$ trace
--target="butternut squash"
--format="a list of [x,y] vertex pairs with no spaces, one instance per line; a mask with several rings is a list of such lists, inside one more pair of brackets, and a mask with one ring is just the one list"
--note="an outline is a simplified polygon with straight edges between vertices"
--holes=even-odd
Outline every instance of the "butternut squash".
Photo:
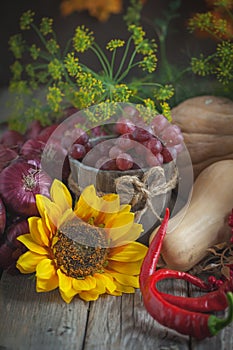
[[189,152],[193,165],[194,175],[195,179],[201,171],[211,164],[224,159],[233,159],[233,101],[226,98],[214,96],[197,96],[184,101],[172,109],[172,113],[173,123],[177,124],[181,129],[183,134],[185,143]]
[[[231,231],[228,225],[228,217],[233,206],[233,160],[223,160],[212,164],[201,172],[194,183],[193,190],[190,203],[179,224],[172,230],[173,223],[177,223],[177,216],[183,216],[178,213],[169,221],[170,232],[168,231],[164,241],[161,253],[165,264],[170,268],[183,271],[188,271],[205,257],[207,253],[207,249],[214,245],[228,240],[231,235]],[[156,233],[155,231],[150,237],[150,241]]]

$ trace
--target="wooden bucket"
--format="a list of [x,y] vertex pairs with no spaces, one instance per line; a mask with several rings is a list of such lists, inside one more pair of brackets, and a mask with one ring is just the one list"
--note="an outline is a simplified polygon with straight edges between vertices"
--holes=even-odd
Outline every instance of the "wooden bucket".
[[[134,195],[132,195],[132,190],[134,191],[135,184],[128,180],[134,179],[138,179],[139,183],[143,183],[143,180],[151,169],[140,169],[124,171],[110,170],[101,170],[85,165],[81,162],[70,157],[69,159],[70,163],[71,173],[69,181],[70,188],[78,195],[88,185],[94,184],[97,192],[101,195],[107,193],[118,193],[122,204],[132,204],[132,211],[135,212],[135,220],[143,225],[144,231],[139,240],[147,245],[149,236],[153,229],[160,224],[159,217],[162,217],[171,200],[172,188],[165,192],[151,197],[150,201],[143,198],[143,199],[138,202]],[[161,168],[163,175],[163,178],[159,180],[162,186],[170,181],[175,176],[176,170],[175,162],[171,162],[155,168]],[[119,184],[122,180],[126,189],[128,183],[130,193],[122,192],[122,188]],[[152,193],[153,189],[150,190],[150,185],[153,181],[152,177],[147,184],[147,192]]]

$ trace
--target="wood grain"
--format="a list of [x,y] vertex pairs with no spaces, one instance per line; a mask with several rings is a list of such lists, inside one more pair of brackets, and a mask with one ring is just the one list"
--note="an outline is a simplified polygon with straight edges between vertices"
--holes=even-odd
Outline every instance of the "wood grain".
[[[0,328],[0,350],[65,350],[112,350],[171,349],[189,350],[189,338],[180,336],[176,333],[161,326],[148,314],[144,308],[139,289],[134,295],[125,294],[121,297],[104,296],[91,303],[86,303],[76,297],[70,304],[64,303],[57,291],[39,294],[34,291],[35,282],[26,276],[20,275],[16,277],[11,276],[4,273],[0,282],[0,313],[1,317]],[[175,286],[177,295],[186,295],[188,288],[180,281]],[[173,282],[167,281],[162,284],[161,288],[171,293],[174,289]]]
[[1,317],[0,330],[0,349],[15,350],[27,350],[31,349],[36,350],[60,350],[58,349],[77,350],[82,349],[85,335],[85,328],[88,312],[89,305],[80,300],[75,300],[72,305],[64,303],[57,291],[42,294],[36,293],[34,289],[35,283],[26,276],[20,276],[14,277],[3,274],[0,285],[0,313]]
[[[0,350],[133,350],[221,350],[233,349],[233,325],[229,325],[215,337],[200,341],[181,335],[158,324],[144,309],[142,298],[139,290],[134,294],[125,294],[121,297],[103,296],[94,302],[88,303],[76,298],[68,305],[61,298],[58,291],[47,293],[35,293],[35,282],[27,276],[21,275],[12,277],[4,272],[0,284]],[[161,290],[178,295],[188,296],[188,289],[190,295],[198,295],[197,290],[188,286],[182,281],[167,280],[159,284]]]

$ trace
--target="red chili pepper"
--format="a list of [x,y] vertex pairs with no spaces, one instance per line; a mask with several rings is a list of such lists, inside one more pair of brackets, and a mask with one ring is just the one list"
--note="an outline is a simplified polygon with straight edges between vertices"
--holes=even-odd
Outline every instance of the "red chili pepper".
[[[183,308],[184,309],[192,311],[203,312],[207,312],[220,311],[225,310],[228,305],[226,294],[224,291],[220,290],[215,290],[217,291],[210,292],[207,294],[197,297],[187,297],[187,298],[180,296],[175,296],[170,294],[164,293],[159,291],[160,295],[167,301],[174,305],[176,305]],[[177,275],[176,278],[178,278]],[[173,277],[168,277],[171,278]]]
[[180,307],[170,303],[163,298],[156,288],[156,284],[159,280],[164,278],[164,271],[159,270],[147,280],[148,282],[143,294],[145,307],[153,318],[166,327],[171,328],[182,334],[192,336],[200,340],[212,336],[216,334],[233,320],[233,293],[227,293],[227,298],[229,306],[229,310],[228,315],[225,319],[221,319],[215,316],[200,312],[196,312],[184,309]]
[[146,256],[141,267],[140,276],[139,275],[140,285],[142,289],[143,289],[147,282],[148,277],[152,275],[156,270],[157,265],[162,245],[166,232],[168,224],[170,213],[169,209],[167,207],[164,218],[160,227],[158,231],[154,237],[149,248]]
[[[207,291],[210,286],[200,279],[187,273],[172,270],[164,269],[156,271],[156,267],[164,238],[166,233],[169,217],[169,210],[167,208],[164,219],[159,229],[150,246],[141,268],[140,277],[140,286],[145,306],[148,311],[158,322],[183,334],[190,335],[199,339],[212,336],[216,334],[221,329],[231,322],[233,318],[233,294],[229,293],[225,294],[223,289],[218,291],[211,292],[206,295],[197,298],[181,297],[175,296],[160,292],[156,287],[156,283],[160,280],[167,278],[174,278],[183,279]],[[209,311],[225,309],[229,304],[229,313],[226,319],[220,319],[215,316],[203,313]]]

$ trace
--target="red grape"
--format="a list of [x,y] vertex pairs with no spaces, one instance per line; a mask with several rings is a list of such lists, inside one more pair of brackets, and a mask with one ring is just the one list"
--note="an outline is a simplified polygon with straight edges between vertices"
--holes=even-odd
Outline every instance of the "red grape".
[[77,138],[75,142],[76,143],[84,145],[89,141],[89,137],[88,137],[87,133],[80,128],[75,128],[73,132],[75,136],[76,134],[77,136]]
[[132,143],[133,138],[132,134],[128,133],[126,133],[122,135],[116,139],[116,142],[117,146],[123,150],[128,150],[132,148],[133,146],[134,148],[134,142],[135,144],[134,140]]
[[183,141],[183,137],[181,133],[181,131],[179,127],[175,125],[169,125],[163,132],[162,134],[162,138],[164,142],[165,142],[167,146],[173,146],[179,144]]
[[88,141],[85,145],[85,148],[87,154],[92,148],[92,144]]
[[152,120],[151,125],[154,131],[155,135],[157,135],[159,136],[164,129],[170,125],[169,121],[162,115],[158,114],[160,115],[154,116],[156,117]]
[[116,131],[121,134],[132,133],[134,131],[135,127],[135,126],[132,121],[128,118],[126,118],[120,117],[116,124]]
[[161,153],[163,157],[163,162],[166,163],[170,162],[174,159],[176,158],[177,154],[177,152],[175,148],[173,147],[164,147],[162,151],[161,152]]
[[163,147],[162,144],[157,138],[154,137],[149,140],[148,141],[146,147],[155,155],[156,155],[161,152]]
[[164,160],[163,157],[164,156],[160,153],[159,152],[156,156],[160,164],[162,165]]
[[136,141],[143,142],[148,140],[152,137],[151,133],[147,130],[143,128],[136,127],[132,133],[133,139]]
[[114,159],[108,159],[100,168],[100,170],[116,170],[118,169],[116,164],[116,160]]
[[82,159],[86,154],[86,150],[84,146],[80,144],[75,144],[77,143],[73,144],[69,153],[71,157],[77,160]]
[[121,149],[117,146],[113,146],[109,151],[109,156],[111,159],[115,159],[116,158],[122,153],[122,149]]
[[116,164],[119,170],[123,170],[122,171],[131,169],[132,168],[134,163],[132,158],[129,154],[125,153],[123,153],[117,157],[116,160]]
[[110,159],[106,156],[103,156],[101,157],[97,160],[95,164],[95,168],[100,169],[104,164],[105,163]]
[[116,164],[116,160],[115,159],[111,159],[108,157],[104,156],[100,158],[96,161],[95,168],[102,170],[116,170],[117,168]]

